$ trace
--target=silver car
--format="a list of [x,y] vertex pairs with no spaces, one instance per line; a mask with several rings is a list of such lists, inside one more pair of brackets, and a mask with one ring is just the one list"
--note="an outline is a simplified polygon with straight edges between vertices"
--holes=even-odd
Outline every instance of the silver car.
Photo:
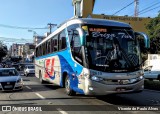
[[24,69],[24,75],[27,76],[32,75],[30,74],[34,75],[35,73],[35,69],[34,65],[26,65]]
[[154,66],[149,66],[145,68],[144,71],[144,77],[147,79],[152,80],[150,81],[155,80],[159,80],[160,82],[160,70],[154,69],[151,68]]
[[0,68],[0,89],[3,91],[9,91],[18,90],[22,90],[23,88],[23,81],[20,75],[15,68]]

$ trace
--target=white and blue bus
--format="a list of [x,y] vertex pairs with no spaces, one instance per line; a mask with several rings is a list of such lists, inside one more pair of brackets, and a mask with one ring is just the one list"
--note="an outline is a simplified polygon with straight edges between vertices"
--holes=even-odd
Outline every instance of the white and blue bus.
[[142,66],[142,60],[139,42],[139,37],[143,38],[144,42],[144,47],[149,47],[149,39],[146,34],[138,32],[134,32],[130,25],[125,23],[108,20],[97,19],[81,18],[76,18],[68,21],[64,23],[56,30],[36,46],[35,71],[36,77],[40,79],[41,83],[47,82],[55,84],[65,88],[67,95],[74,95],[77,93],[88,95],[102,95],[114,93],[118,93],[137,92],[142,91],[144,87],[144,82]]

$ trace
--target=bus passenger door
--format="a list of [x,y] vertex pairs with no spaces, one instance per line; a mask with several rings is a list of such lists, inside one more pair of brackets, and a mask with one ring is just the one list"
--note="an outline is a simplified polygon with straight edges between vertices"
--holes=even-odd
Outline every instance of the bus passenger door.
[[84,55],[85,55],[84,52],[84,46],[82,45],[83,39],[83,35],[82,33],[81,35],[82,31],[80,33],[80,28],[76,28],[78,29],[72,29],[72,36],[70,46],[71,44],[71,49],[72,55],[74,59],[76,62],[74,64],[73,69],[75,73],[75,74],[77,77],[76,81],[75,79],[76,82],[74,82],[78,85],[76,85],[78,88],[83,90],[83,88],[84,84],[81,82],[84,82],[83,73],[83,67],[85,62]]

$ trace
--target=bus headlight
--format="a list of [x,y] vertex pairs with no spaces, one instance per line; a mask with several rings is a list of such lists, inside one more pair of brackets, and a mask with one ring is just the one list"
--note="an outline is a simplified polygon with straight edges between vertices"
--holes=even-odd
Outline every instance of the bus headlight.
[[143,78],[143,76],[139,76],[139,80],[142,80]]
[[97,81],[98,82],[103,80],[103,78],[95,76],[93,76],[90,78],[94,81]]

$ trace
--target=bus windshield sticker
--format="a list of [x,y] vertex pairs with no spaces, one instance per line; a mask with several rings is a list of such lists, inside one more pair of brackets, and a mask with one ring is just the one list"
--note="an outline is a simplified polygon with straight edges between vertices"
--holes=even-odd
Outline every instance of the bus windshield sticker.
[[123,40],[123,38],[126,39],[132,39],[133,41],[133,37],[131,35],[121,32],[117,34],[120,35]]
[[106,34],[107,30],[106,28],[90,28],[89,31],[92,32],[105,32]]

